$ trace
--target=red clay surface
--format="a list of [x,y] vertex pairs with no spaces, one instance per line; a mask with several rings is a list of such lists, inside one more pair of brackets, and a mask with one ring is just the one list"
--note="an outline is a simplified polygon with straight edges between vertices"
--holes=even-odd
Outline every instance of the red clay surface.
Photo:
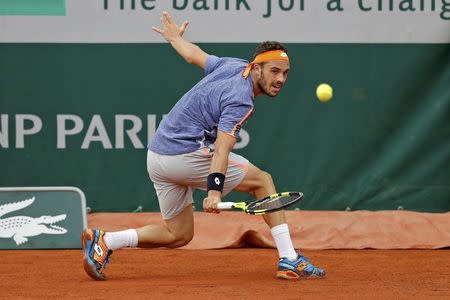
[[112,257],[112,262],[107,270],[108,281],[102,282],[93,281],[83,272],[81,250],[48,250],[0,251],[1,258],[0,269],[0,298],[23,298],[58,299],[65,298],[88,299],[251,299],[397,299],[450,299],[450,250],[339,250],[305,251],[312,261],[326,269],[329,277],[319,280],[285,281],[274,278],[277,259],[276,250],[268,249],[243,248],[243,249],[208,250],[144,250],[130,249],[116,251]]

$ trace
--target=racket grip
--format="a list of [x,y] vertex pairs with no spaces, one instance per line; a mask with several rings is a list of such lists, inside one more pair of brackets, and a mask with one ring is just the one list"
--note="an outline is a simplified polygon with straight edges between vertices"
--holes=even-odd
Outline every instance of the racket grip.
[[218,203],[218,209],[223,210],[232,209],[234,207],[234,203],[232,202],[222,202]]

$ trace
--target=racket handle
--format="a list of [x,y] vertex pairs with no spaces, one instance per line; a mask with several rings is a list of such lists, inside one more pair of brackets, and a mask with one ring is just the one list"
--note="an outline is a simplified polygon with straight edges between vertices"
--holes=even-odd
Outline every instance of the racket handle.
[[222,202],[218,203],[218,209],[223,210],[231,209],[234,208],[234,203],[232,202]]

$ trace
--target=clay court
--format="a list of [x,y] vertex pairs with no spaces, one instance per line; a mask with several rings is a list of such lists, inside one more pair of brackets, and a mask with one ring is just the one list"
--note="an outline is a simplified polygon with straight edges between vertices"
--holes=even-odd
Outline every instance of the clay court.
[[107,271],[108,280],[104,282],[95,282],[84,273],[81,261],[81,251],[75,250],[31,251],[2,251],[2,266],[0,270],[0,281],[1,298],[33,298],[50,299],[71,298],[78,299],[105,298],[126,299],[306,299],[310,298],[323,299],[368,299],[372,298],[385,299],[448,299],[450,292],[450,250],[340,250],[306,251],[304,253],[328,271],[328,277],[322,280],[286,281],[274,279],[277,254],[275,249],[263,249],[247,248],[242,249],[208,250],[121,250],[114,253],[113,260]]
[[[260,217],[234,212],[223,212],[219,215],[195,212],[195,235],[191,243],[181,249],[127,249],[115,251],[107,271],[107,281],[96,283],[83,272],[81,250],[1,250],[2,263],[0,270],[0,298],[81,299],[305,299],[311,298],[322,299],[448,299],[450,295],[450,213],[432,214],[402,211],[392,212],[338,212],[286,211],[287,217],[291,222],[292,236],[295,246],[305,248],[304,254],[327,271],[327,278],[318,280],[284,281],[275,278],[277,252],[270,237],[270,232]],[[88,215],[88,226],[114,230],[141,226],[147,222],[156,223],[162,222],[159,213],[119,214],[96,213]]]

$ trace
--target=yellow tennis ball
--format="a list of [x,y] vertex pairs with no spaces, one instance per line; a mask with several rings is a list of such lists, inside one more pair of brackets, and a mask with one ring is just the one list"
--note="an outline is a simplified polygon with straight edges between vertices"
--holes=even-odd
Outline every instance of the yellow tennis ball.
[[332,98],[333,94],[333,90],[331,86],[327,84],[323,83],[317,87],[316,92],[317,98],[322,102],[326,102],[330,100]]

